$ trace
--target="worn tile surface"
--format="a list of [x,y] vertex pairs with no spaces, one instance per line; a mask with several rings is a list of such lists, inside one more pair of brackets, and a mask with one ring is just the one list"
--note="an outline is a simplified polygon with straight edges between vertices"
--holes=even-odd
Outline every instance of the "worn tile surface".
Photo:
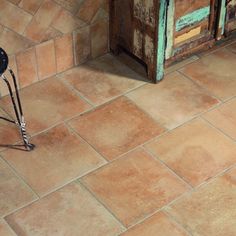
[[92,57],[95,58],[99,56],[101,56],[108,52],[108,31],[109,25],[107,21],[108,20],[103,20],[98,21],[95,23],[91,25],[91,45]]
[[187,182],[194,186],[198,185],[221,172],[225,169],[236,163],[236,147],[234,142],[215,129],[213,128],[204,121],[199,119],[193,121],[172,131],[158,139],[146,145],[147,149],[163,161],[179,175],[183,177]]
[[34,48],[31,48],[27,50],[18,54],[16,57],[17,68],[19,79],[20,87],[24,87],[29,85],[33,83],[38,81],[38,77],[37,66],[35,50]]
[[27,153],[14,150],[8,150],[2,153],[2,155],[17,171],[24,179],[39,195],[43,195],[52,190],[59,187],[73,179],[105,164],[105,162],[102,157],[98,154],[87,144],[80,138],[70,131],[63,125],[60,125],[36,137],[30,141],[36,145],[35,151]]
[[56,58],[57,72],[59,73],[68,69],[69,69],[74,66],[73,47],[73,41],[72,36],[73,35],[69,34],[56,39],[55,40],[55,54]]
[[47,197],[40,200],[36,203],[25,208],[7,217],[6,220],[15,231],[18,234],[26,236],[39,236],[43,235],[58,236],[71,235],[69,236],[86,235],[96,236],[103,235],[117,235],[122,232],[123,228],[117,220],[78,183],[73,183]]
[[81,66],[73,69],[66,72],[62,77],[76,89],[94,104],[98,105],[107,101],[131,89],[140,86],[145,83],[141,81],[142,77],[123,64],[119,62],[116,58],[110,55],[107,55],[100,58],[95,61],[92,61]]
[[55,48],[53,40],[51,40],[37,46],[36,49],[37,63],[38,61],[37,67],[38,65],[38,74],[40,79],[44,79],[56,74],[56,65]]
[[[39,132],[50,127],[51,126],[57,124],[57,123],[81,113],[90,108],[90,106],[70,90],[58,80],[55,78],[51,78],[28,87],[21,91],[21,97],[26,120],[28,129],[31,134],[34,133]],[[9,97],[5,97],[0,100],[0,107],[6,108],[9,112],[13,112],[12,111],[11,103]]]
[[160,83],[155,85],[153,84],[148,84],[128,94],[127,96],[148,113],[157,121],[164,126],[169,129],[175,128],[177,126],[187,121],[192,118],[198,114],[207,110],[218,103],[216,99],[210,96],[206,93],[199,87],[175,71],[174,73],[167,75],[164,80]]
[[210,54],[191,64],[186,66],[182,69],[180,71],[193,80],[202,86],[206,88],[213,94],[219,98],[225,100],[231,97],[236,95],[236,81],[235,79],[236,73],[235,69],[236,65],[236,55],[228,50],[223,48],[215,52]]
[[[82,65],[85,61],[106,52],[108,12],[109,0],[43,0],[5,0],[0,3],[0,14],[0,41],[9,54],[10,66],[19,78],[20,92],[28,130],[31,135],[31,142],[37,145],[33,152],[17,151],[3,144],[14,144],[21,140],[17,127],[0,119],[0,236],[45,236],[112,235],[203,236],[235,236],[236,200],[235,182],[236,172],[236,132],[235,97],[235,44],[222,45],[207,52],[202,53],[168,69],[165,79],[156,85],[143,82],[146,75],[146,69],[123,54],[118,57],[106,55]],[[12,106],[8,97],[1,97],[7,94],[6,86],[0,82],[0,116],[12,115]],[[13,14],[5,14],[15,8],[21,14],[30,15],[33,19],[27,24],[25,18],[17,25]],[[56,73],[61,73],[56,77],[47,78]],[[27,86],[39,80],[34,86]],[[76,68],[70,69],[75,65],[81,65]]]
[[223,131],[223,132],[231,137],[236,140],[236,99],[234,99],[209,112],[205,114],[204,115],[203,117],[209,121],[212,124],[219,129]]
[[109,207],[114,214],[127,226],[129,226],[133,224],[159,209],[185,192],[189,189],[186,184],[185,184],[174,175],[165,167],[141,149],[139,149],[128,154],[124,157],[93,173],[83,178],[83,182],[105,205]]
[[16,236],[16,235],[10,228],[7,224],[7,223],[2,220],[0,220],[0,235],[5,236]]
[[[9,145],[14,144],[18,141],[19,141],[21,137],[20,136],[18,129],[16,125],[8,122],[2,119],[0,119],[0,150],[6,146],[4,145]],[[12,119],[7,114],[0,109],[0,117],[6,118],[8,119]]]
[[32,192],[30,188],[23,183],[13,172],[0,158],[0,212],[0,217],[2,217],[7,214],[31,202],[36,199],[37,199],[36,195]]
[[174,222],[166,215],[161,212],[154,215],[143,222],[134,227],[130,229],[126,232],[121,235],[124,236],[172,236],[189,236],[189,234],[180,226],[179,226]]
[[130,101],[123,97],[99,108],[98,109],[73,120],[69,124],[84,138],[109,160],[113,160],[120,155],[132,149],[146,141],[159,135],[165,130],[150,118],[142,111]]
[[236,175],[236,169],[232,170],[223,176],[219,177],[209,184],[202,187],[191,194],[180,200],[174,203],[167,211],[172,215],[183,225],[191,232],[193,236],[232,236],[236,235],[236,227],[235,223],[236,211],[236,183],[235,179]]

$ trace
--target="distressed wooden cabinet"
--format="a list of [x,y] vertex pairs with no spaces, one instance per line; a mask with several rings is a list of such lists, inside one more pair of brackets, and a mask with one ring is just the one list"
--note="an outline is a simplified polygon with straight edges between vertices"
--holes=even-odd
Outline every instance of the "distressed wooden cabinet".
[[230,35],[231,33],[236,31],[236,0],[230,0],[230,1],[228,0],[226,3],[227,7],[226,8],[226,14],[225,29],[225,33],[226,35]]
[[211,47],[216,41],[236,30],[236,0],[158,0],[111,0],[110,5],[110,45],[111,49],[114,53],[118,53],[122,49],[134,55],[147,65],[148,77],[155,82],[161,80],[164,74],[164,68],[171,64],[172,62],[191,54],[203,48]]

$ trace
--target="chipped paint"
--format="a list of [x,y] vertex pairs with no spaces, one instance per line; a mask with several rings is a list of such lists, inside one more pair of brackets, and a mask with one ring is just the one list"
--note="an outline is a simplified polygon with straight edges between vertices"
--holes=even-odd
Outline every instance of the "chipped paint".
[[138,29],[134,29],[133,45],[133,51],[136,56],[140,58],[142,58],[142,34]]
[[134,0],[134,17],[138,18],[140,21],[144,23],[153,27],[154,27],[155,23],[154,8],[154,4],[153,0]]
[[153,57],[154,53],[154,45],[153,38],[152,38],[146,34],[145,37],[145,56],[148,62],[148,63],[153,64],[154,56]]
[[157,63],[156,80],[159,81],[163,79],[164,73],[164,68],[165,54],[165,50],[166,32],[166,25],[167,7],[167,1],[160,1],[159,14],[158,13],[159,17],[158,33],[158,37],[157,56]]
[[202,21],[207,18],[210,14],[210,6],[208,6],[203,8],[202,8],[192,12],[178,19],[176,23],[176,31],[179,31],[185,28],[195,24]]
[[175,13],[174,15],[175,9],[175,5],[174,0],[169,0],[168,10],[167,15],[167,39],[166,52],[166,56],[165,54],[166,59],[169,59],[173,54],[173,49],[174,27],[174,19]]
[[[219,28],[221,32],[221,35],[225,34],[224,33],[225,28],[226,12],[226,0],[222,0],[221,2],[220,17],[219,24]],[[219,34],[218,36],[218,40],[220,38]]]
[[175,45],[181,43],[190,39],[194,37],[195,37],[201,33],[201,28],[200,26],[198,27],[193,29],[188,32],[181,35],[176,38],[175,39]]

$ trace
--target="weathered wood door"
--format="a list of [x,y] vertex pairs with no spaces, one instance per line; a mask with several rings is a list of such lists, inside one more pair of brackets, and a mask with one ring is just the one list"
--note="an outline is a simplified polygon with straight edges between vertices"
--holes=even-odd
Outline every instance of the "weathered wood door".
[[230,0],[226,1],[227,6],[226,9],[226,16],[225,27],[225,31],[226,35],[228,35],[233,32],[236,31],[236,0]]
[[169,0],[167,12],[167,35],[166,54],[165,56],[167,61],[171,62],[177,58],[192,53],[205,45],[210,44],[214,42],[218,23],[217,20],[218,8],[219,1],[215,0]]
[[158,16],[157,12],[158,4],[158,0],[111,0],[110,17],[111,22],[110,27],[110,47],[113,52],[118,53],[120,49],[124,49],[134,55],[147,65],[148,75],[149,73],[149,78],[155,78],[156,64],[156,58],[157,36],[156,32],[157,30],[157,20]]

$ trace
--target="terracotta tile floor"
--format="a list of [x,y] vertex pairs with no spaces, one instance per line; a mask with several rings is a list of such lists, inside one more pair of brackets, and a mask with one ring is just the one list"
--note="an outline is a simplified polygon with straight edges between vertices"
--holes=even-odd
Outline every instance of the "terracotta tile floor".
[[[8,126],[2,119],[0,124],[0,235],[39,236],[120,236],[236,236],[236,88],[236,64],[235,43],[187,60],[170,68],[164,81],[156,85],[145,82],[142,69],[138,68],[136,63],[130,63],[126,56],[115,58],[109,54],[83,65],[25,88],[21,92],[27,122],[32,141],[38,147],[32,152],[28,153],[6,147],[5,144],[16,144],[20,141],[18,132],[13,125]],[[0,101],[0,115],[12,116],[9,97],[2,97]]]

